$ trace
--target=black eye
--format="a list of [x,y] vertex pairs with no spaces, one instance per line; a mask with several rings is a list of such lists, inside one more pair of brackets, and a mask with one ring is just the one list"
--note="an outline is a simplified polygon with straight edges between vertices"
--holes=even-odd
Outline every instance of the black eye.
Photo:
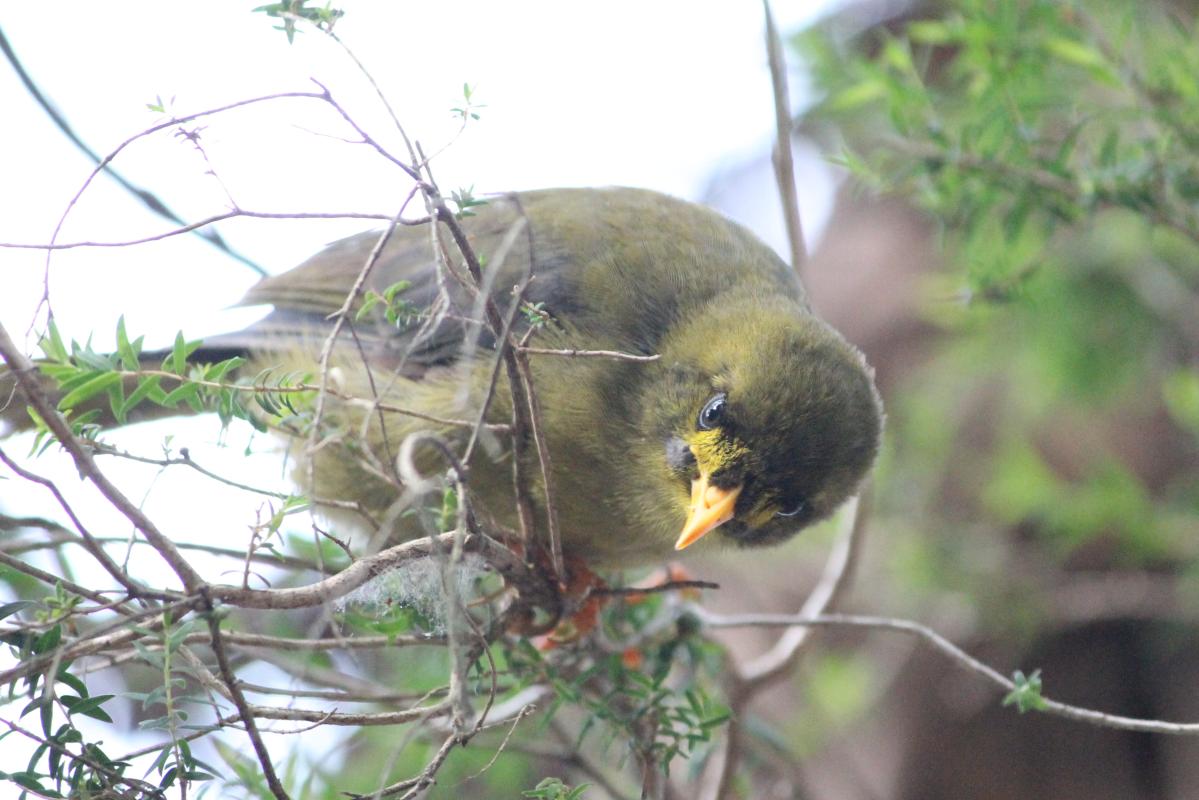
[[721,393],[714,396],[708,400],[700,412],[697,419],[697,426],[702,430],[709,430],[719,425],[725,413],[727,403],[725,393]]
[[788,504],[781,510],[775,513],[779,517],[789,518],[802,515],[808,508],[807,502],[803,500],[798,500]]

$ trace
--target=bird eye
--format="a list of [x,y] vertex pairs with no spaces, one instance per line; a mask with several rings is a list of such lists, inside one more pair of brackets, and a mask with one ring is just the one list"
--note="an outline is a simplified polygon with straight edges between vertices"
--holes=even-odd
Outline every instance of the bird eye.
[[727,404],[725,393],[720,393],[709,399],[699,413],[697,420],[697,426],[702,430],[709,430],[719,425],[724,416]]
[[799,516],[807,510],[808,506],[807,502],[801,499],[790,504],[782,510],[776,512],[776,516],[780,517],[789,518]]

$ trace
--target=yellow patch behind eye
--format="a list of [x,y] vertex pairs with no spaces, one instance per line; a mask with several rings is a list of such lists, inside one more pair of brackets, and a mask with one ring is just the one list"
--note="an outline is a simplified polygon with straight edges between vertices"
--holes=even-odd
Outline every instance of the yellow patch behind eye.
[[695,457],[700,470],[709,474],[728,467],[748,454],[748,448],[739,441],[725,437],[719,429],[697,431],[691,435],[688,442]]

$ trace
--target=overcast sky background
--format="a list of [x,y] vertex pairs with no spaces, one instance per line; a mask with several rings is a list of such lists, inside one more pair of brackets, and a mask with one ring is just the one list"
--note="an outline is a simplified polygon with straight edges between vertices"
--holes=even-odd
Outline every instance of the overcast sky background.
[[[478,2],[347,2],[336,31],[371,71],[411,135],[434,152],[458,127],[448,109],[462,104],[462,85],[472,84],[481,117],[434,165],[443,190],[473,185],[478,193],[567,185],[634,185],[698,200],[714,175],[761,162],[774,130],[770,83],[765,61],[761,6],[756,2],[714,2],[500,3]],[[146,108],[159,97],[179,116],[259,95],[312,89],[312,76],[325,84],[357,120],[397,154],[403,149],[361,75],[334,41],[308,30],[291,44],[251,2],[180,3],[144,0],[119,3],[4,3],[0,24],[28,72],[85,142],[102,155],[128,137],[167,118]],[[361,211],[394,214],[411,184],[366,147],[329,138],[352,134],[328,106],[312,100],[285,100],[200,120],[202,144],[219,182],[192,145],[167,131],[134,144],[114,164],[125,177],[155,194],[187,221],[227,211],[226,188],[243,208],[264,211]],[[63,333],[108,348],[119,313],[133,335],[145,334],[150,346],[165,346],[180,328],[192,338],[244,325],[262,310],[229,310],[257,276],[192,235],[147,245],[58,251],[50,261],[50,299]],[[0,66],[0,242],[44,243],[94,165],[57,130],[6,66]],[[196,514],[194,475],[108,460],[105,468],[176,540],[212,541],[219,535],[243,547],[261,499],[204,484],[204,514]],[[270,489],[288,486],[275,448],[240,425],[217,445],[218,423],[211,419],[139,424],[114,439],[130,451],[160,456],[166,437],[224,475]],[[292,267],[327,242],[370,226],[360,221],[316,222],[234,220],[218,227],[228,242],[273,273]],[[123,241],[166,231],[170,226],[105,177],[99,177],[72,211],[58,241]],[[34,320],[46,259],[40,252],[0,249],[0,321],[32,352],[44,316]],[[127,537],[130,526],[80,483],[67,458],[52,452],[28,465],[60,484],[96,532]],[[804,217],[810,234],[827,217],[831,185],[828,170],[810,161],[804,170]],[[36,487],[0,480],[0,509],[7,513],[63,516]],[[788,33],[814,20],[827,2],[775,2],[780,28]],[[781,230],[771,187],[766,192],[745,221],[769,234]],[[15,455],[28,449],[28,437],[0,443]],[[75,578],[101,586],[107,578],[84,570]],[[213,578],[222,566],[199,558],[196,565]],[[803,82],[792,75],[795,100],[802,102]]]

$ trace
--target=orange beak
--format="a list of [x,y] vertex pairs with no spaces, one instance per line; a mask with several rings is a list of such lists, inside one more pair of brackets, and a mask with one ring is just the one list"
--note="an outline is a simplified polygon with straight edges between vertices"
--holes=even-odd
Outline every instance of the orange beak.
[[739,486],[728,489],[710,485],[708,472],[701,471],[700,477],[692,481],[692,490],[690,511],[683,529],[675,545],[675,549],[680,551],[693,544],[706,534],[728,521],[734,516],[734,506],[743,487]]

